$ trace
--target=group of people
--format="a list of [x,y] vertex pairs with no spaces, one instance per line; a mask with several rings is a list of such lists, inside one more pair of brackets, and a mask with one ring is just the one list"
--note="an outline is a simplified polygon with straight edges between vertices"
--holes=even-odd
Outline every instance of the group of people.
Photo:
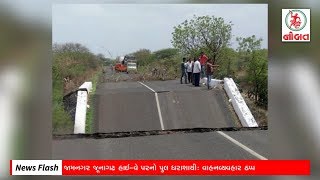
[[214,68],[220,66],[218,65],[214,65],[212,59],[208,58],[203,51],[201,53],[199,58],[189,59],[183,58],[183,62],[181,64],[181,75],[180,82],[182,85],[183,81],[183,77],[184,79],[186,84],[191,83],[195,86],[198,87],[200,86],[200,78],[208,77],[207,78],[207,85],[209,90],[210,88],[210,84],[212,77],[214,69]]

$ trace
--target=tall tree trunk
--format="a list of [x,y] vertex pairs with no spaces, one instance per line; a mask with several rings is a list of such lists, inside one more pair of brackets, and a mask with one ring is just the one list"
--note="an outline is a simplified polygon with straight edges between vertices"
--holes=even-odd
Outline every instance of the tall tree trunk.
[[255,103],[259,102],[258,101],[258,96],[259,90],[258,83],[256,80],[255,85]]

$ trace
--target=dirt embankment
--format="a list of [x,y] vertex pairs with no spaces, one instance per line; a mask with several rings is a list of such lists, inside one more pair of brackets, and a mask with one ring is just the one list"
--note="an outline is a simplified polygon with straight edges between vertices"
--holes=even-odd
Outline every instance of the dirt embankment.
[[241,93],[247,105],[251,111],[252,114],[257,122],[259,126],[268,126],[268,111],[265,109],[255,104],[254,100],[250,98],[243,92],[244,93]]

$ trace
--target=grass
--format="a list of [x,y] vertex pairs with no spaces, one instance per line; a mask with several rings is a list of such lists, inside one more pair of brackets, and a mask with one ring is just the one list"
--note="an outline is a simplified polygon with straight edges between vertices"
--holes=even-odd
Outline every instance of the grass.
[[92,133],[93,129],[94,111],[94,99],[93,99],[95,94],[97,85],[102,74],[102,71],[99,71],[98,73],[93,76],[92,81],[92,91],[89,96],[89,103],[90,107],[87,112],[86,120],[86,124],[85,131],[87,133]]
[[64,110],[63,101],[62,103],[63,95],[63,83],[58,80],[53,80],[53,115],[52,113],[53,119],[53,132],[54,134],[71,133],[73,132],[73,120],[72,122],[70,115]]
[[[74,126],[74,122],[68,112],[66,112],[64,107],[63,100],[63,96],[75,90],[84,82],[89,80],[93,80],[93,87],[95,92],[95,88],[98,79],[97,72],[101,71],[102,60],[92,53],[85,47],[81,45],[73,44],[63,44],[60,49],[56,49],[53,54],[52,74],[53,86],[53,94],[52,101],[53,114],[52,128],[53,134],[60,134],[73,133]],[[89,116],[93,116],[89,108]],[[89,125],[88,130],[92,127]]]

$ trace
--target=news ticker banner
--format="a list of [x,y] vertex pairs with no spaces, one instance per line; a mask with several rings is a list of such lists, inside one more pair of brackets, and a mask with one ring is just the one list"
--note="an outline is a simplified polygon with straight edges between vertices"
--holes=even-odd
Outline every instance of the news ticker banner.
[[10,160],[10,175],[52,175],[75,176],[89,175],[96,176],[102,175],[109,176],[134,175],[132,176],[160,175],[212,175],[261,175],[310,175],[310,160]]

